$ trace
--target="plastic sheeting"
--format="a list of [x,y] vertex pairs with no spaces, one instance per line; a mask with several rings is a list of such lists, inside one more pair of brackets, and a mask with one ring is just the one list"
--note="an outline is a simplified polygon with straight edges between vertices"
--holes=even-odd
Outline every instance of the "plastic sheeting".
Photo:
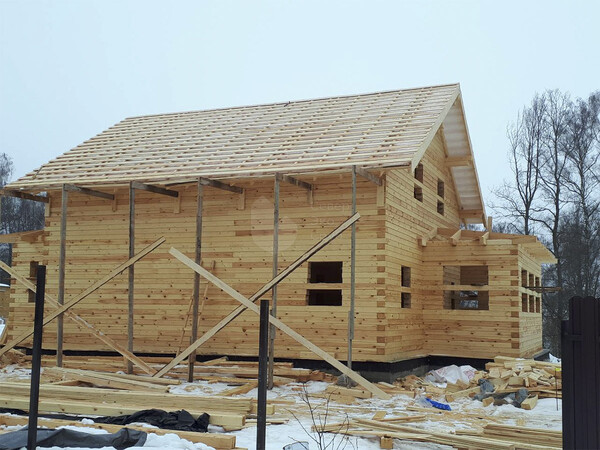
[[[207,432],[209,423],[209,416],[206,412],[196,419],[188,412],[184,410],[169,412],[157,409],[149,409],[140,411],[129,415],[98,417],[91,417],[60,414],[39,414],[39,417],[77,421],[84,419],[89,419],[97,423],[104,423],[121,425],[125,425],[135,423],[145,423],[165,429],[185,431],[202,432]],[[0,413],[6,413],[27,416],[26,412],[18,409],[0,408]]]
[[428,372],[425,378],[428,381],[436,383],[449,383],[456,384],[458,380],[459,380],[466,384],[469,384],[470,380],[475,376],[476,369],[468,365],[464,365],[459,367],[455,365],[449,365],[451,366],[446,366],[439,369]]
[[[118,450],[125,449],[135,446],[143,446],[146,441],[147,436],[146,432],[124,428],[115,433],[109,434],[92,434],[63,428],[55,430],[38,428],[37,433],[37,446],[46,447],[83,447],[92,448],[113,447]],[[0,450],[16,450],[27,446],[28,431],[26,427],[16,431],[0,434]]]

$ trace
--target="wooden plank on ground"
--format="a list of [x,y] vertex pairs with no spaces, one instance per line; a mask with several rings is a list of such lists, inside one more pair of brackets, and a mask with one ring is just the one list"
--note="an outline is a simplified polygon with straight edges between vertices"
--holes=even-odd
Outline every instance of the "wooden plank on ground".
[[[202,443],[220,450],[225,450],[234,449],[236,444],[236,436],[216,433],[203,433],[175,430],[155,428],[149,428],[130,424],[125,426],[119,425],[96,423],[87,423],[58,419],[53,419],[40,417],[38,420],[38,425],[50,428],[69,426],[86,427],[105,430],[111,433],[116,432],[123,428],[135,429],[149,433],[154,433],[158,435],[163,435],[172,433],[177,434],[180,438],[188,440],[194,443]],[[0,415],[0,425],[9,426],[23,426],[28,424],[28,417],[17,416],[13,415]]]

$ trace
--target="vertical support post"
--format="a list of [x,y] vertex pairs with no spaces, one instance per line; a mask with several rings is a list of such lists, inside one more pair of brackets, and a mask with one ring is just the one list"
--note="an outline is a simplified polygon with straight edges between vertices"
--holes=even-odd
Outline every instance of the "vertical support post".
[[[197,188],[197,202],[196,225],[195,259],[195,264],[201,264],[202,227],[203,205],[203,186],[199,178]],[[199,302],[200,288],[200,275],[196,272],[194,272],[192,327],[190,340],[190,344],[196,341],[198,337]],[[194,350],[190,355],[188,359],[188,381],[193,383],[194,375],[194,366],[196,358],[196,351]]]
[[[356,223],[353,223],[351,227],[351,278],[350,301],[350,308],[348,318],[348,350],[347,365],[350,370],[352,367],[352,356],[354,333],[355,300],[355,286],[356,264]],[[356,166],[352,166],[352,215],[356,214],[357,206],[357,181]]]
[[[274,182],[274,208],[273,241],[273,265],[272,269],[273,279],[278,275],[278,264],[279,212],[279,195],[280,187],[279,178],[276,174]],[[276,333],[276,329],[274,325],[270,325],[270,341],[269,350],[268,373],[268,388],[270,391],[273,387],[274,363],[274,348]],[[277,284],[272,289],[272,298],[271,315],[276,318],[277,312]]]
[[259,355],[258,386],[257,409],[257,439],[256,446],[257,450],[264,450],[266,445],[266,418],[267,396],[267,373],[269,334],[269,300],[261,300],[260,309]]
[[[133,264],[128,267],[128,351],[133,353],[134,345],[133,346],[134,332],[134,277],[135,273]],[[130,181],[129,188],[129,258],[132,258],[135,254],[135,190],[132,183]],[[133,365],[131,361],[128,361],[127,366],[127,371],[129,374],[133,373]]]
[[40,265],[38,268],[36,284],[36,298],[34,318],[34,332],[33,341],[32,364],[30,394],[28,432],[27,446],[28,450],[34,450],[37,446],[37,430],[38,410],[40,377],[43,325],[44,297],[45,292],[46,266]]
[[[62,190],[61,209],[60,238],[59,269],[58,290],[58,301],[59,305],[63,305],[65,296],[65,276],[66,254],[66,240],[68,192],[63,184]],[[57,326],[56,363],[57,367],[62,367],[63,359],[63,336],[64,332],[63,325],[63,313],[57,317]]]

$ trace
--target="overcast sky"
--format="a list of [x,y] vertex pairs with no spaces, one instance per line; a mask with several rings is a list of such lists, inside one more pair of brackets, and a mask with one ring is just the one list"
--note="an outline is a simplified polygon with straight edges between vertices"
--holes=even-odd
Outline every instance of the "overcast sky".
[[299,1],[46,1],[0,0],[0,150],[14,159],[16,179],[128,116],[343,95],[460,82],[464,104],[484,198],[490,200],[489,190],[510,175],[506,157],[507,146],[506,127],[536,92],[557,88],[582,97],[600,88],[599,29],[600,1],[516,1]]

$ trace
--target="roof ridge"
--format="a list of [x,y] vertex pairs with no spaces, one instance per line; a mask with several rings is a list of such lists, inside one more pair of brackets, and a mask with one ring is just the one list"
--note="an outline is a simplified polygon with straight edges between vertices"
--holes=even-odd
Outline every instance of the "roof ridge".
[[294,104],[325,100],[365,97],[385,94],[405,92],[450,87],[456,87],[460,89],[460,83],[450,83],[446,84],[435,85],[415,87],[403,89],[394,89],[356,94],[350,94],[330,96],[283,101],[264,103],[260,103],[234,106],[230,106],[184,111],[177,111],[164,113],[146,114],[129,116],[116,123],[115,125],[119,124],[127,120],[145,118],[164,116],[169,116],[200,113],[205,112],[225,111],[238,109],[264,107],[271,106]]

